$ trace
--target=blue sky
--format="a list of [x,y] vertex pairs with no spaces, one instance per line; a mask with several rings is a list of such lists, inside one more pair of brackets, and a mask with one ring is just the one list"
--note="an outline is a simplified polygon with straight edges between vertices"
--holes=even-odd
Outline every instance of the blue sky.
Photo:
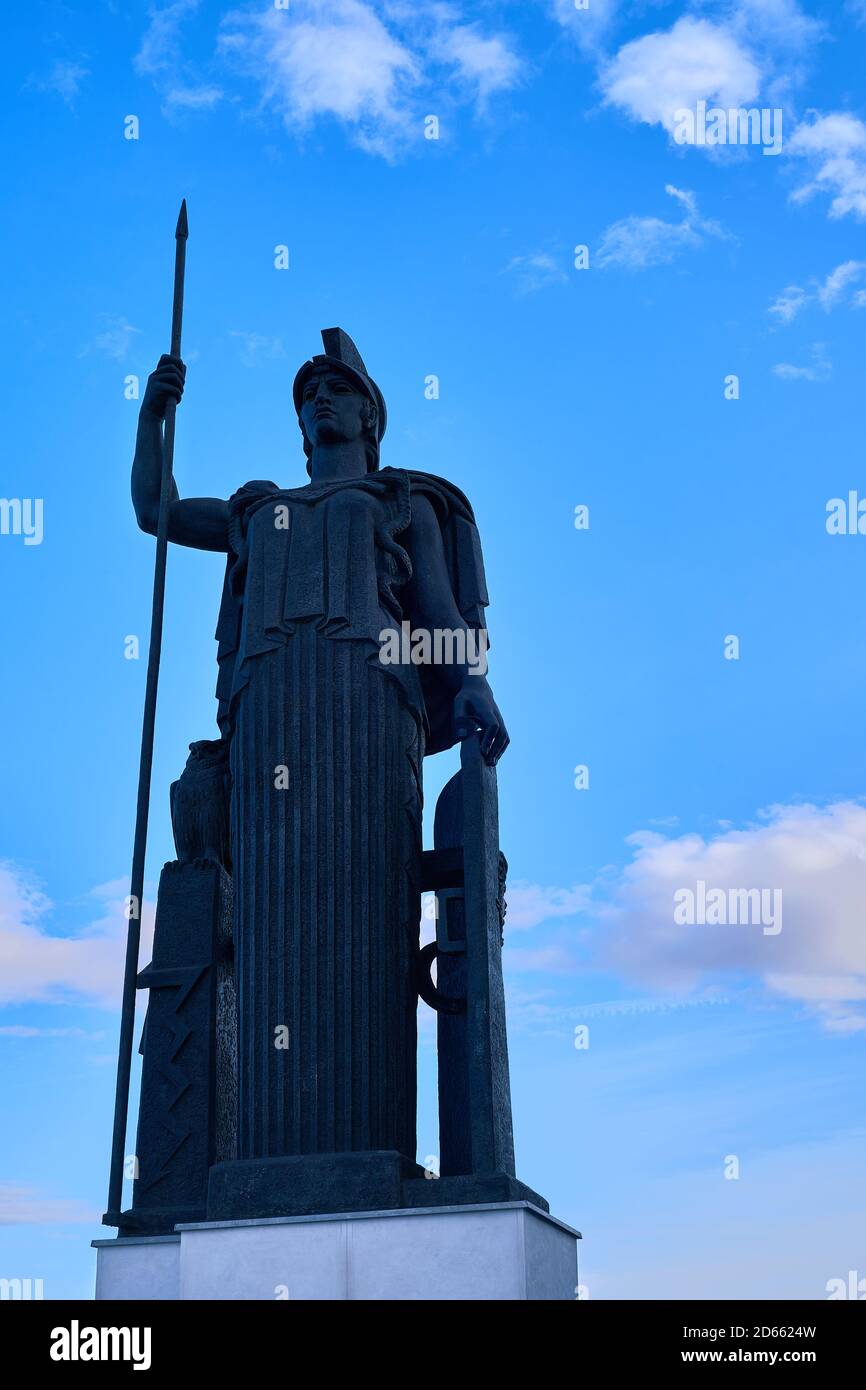
[[[0,1275],[44,1278],[46,1297],[89,1296],[107,1181],[122,948],[145,662],[124,659],[125,637],[147,638],[153,544],[136,530],[127,489],[138,404],[123,395],[128,376],[144,378],[168,343],[173,230],[181,196],[191,213],[184,349],[189,368],[175,460],[181,493],[228,495],[247,479],[306,480],[289,387],[297,364],[317,349],[319,328],[339,322],[354,338],[389,402],[383,462],[444,474],[470,495],[481,527],[490,591],[491,681],[513,738],[500,770],[502,841],[512,869],[505,951],[518,1173],[585,1234],[581,1272],[591,1297],[824,1297],[827,1280],[866,1273],[864,1062],[866,1039],[866,810],[861,733],[866,674],[863,535],[829,535],[827,503],[865,488],[862,414],[866,301],[866,4],[749,0],[736,4],[496,3],[421,5],[290,0],[288,10],[179,0],[167,6],[33,3],[6,19],[3,66],[5,498],[43,499],[42,544],[0,534],[6,629],[0,828]],[[214,732],[215,629],[221,558],[177,549],[171,553],[147,878],[172,854],[167,793],[191,741]],[[784,926],[674,924],[673,893],[701,881],[720,888],[780,888]],[[678,144],[674,115],[698,104],[782,111],[783,147]],[[419,1156],[437,1153],[430,1016],[422,1018]],[[444,754],[427,762],[427,810],[455,764]],[[589,529],[574,528],[575,506],[589,506]],[[574,788],[576,765],[589,767],[589,789]],[[278,245],[289,246],[289,270],[273,267]]]

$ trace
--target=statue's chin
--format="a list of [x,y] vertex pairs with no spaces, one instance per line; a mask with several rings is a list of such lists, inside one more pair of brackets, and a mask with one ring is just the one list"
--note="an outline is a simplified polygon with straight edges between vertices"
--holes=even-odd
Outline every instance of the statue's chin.
[[324,426],[316,430],[314,438],[314,446],[326,446],[348,442],[348,437],[338,429],[332,427]]

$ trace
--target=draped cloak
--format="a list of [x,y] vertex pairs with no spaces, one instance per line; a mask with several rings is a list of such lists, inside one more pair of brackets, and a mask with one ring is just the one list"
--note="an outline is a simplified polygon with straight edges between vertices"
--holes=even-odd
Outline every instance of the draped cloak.
[[413,495],[424,494],[435,510],[456,605],[468,627],[480,630],[487,599],[479,539],[470,504],[453,485],[425,473],[386,468],[359,478],[284,490],[267,481],[248,483],[230,499],[229,554],[218,626],[218,722],[230,749],[235,961],[239,1023],[239,1158],[387,1149],[415,1158],[416,1001],[423,757],[453,745],[452,693],[437,667],[381,662],[380,633],[409,619],[400,598],[413,566],[399,539],[411,521]]

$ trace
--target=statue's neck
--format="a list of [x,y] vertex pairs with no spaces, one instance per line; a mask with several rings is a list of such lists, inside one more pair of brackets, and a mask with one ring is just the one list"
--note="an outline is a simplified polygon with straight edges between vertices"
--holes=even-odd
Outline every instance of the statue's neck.
[[314,484],[366,476],[367,470],[367,458],[364,440],[353,440],[325,445],[319,445],[313,448],[310,464],[311,479]]

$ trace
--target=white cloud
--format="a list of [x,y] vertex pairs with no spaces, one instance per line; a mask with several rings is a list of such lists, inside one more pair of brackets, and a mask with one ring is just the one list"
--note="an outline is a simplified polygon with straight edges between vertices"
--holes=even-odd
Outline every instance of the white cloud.
[[[846,300],[846,291],[866,272],[866,261],[848,260],[831,271],[823,282],[812,280],[813,289],[809,291],[798,285],[788,285],[769,307],[767,311],[784,324],[790,323],[808,304],[817,303],[827,312]],[[866,297],[866,292],[860,290],[851,294],[847,301],[850,307],[861,307]]]
[[[123,902],[129,886],[121,882],[103,885],[91,894],[100,906],[100,916],[74,935],[56,935],[47,928],[54,907],[38,885],[8,861],[0,865],[0,1005],[40,1002],[86,1001],[105,1008],[116,1008],[121,993],[128,922],[123,915]],[[142,961],[146,961],[152,943],[153,907],[145,902],[142,913]]]
[[52,1226],[67,1223],[91,1223],[99,1220],[99,1214],[90,1204],[78,1199],[52,1197],[31,1186],[9,1182],[0,1182],[0,1225],[35,1224]]
[[[532,965],[524,971],[518,952],[508,949],[502,958],[506,976],[506,1001],[509,1030],[541,1032],[562,1039],[573,1037],[575,1024],[587,1020],[665,1014],[698,1008],[727,1006],[739,1001],[739,994],[723,993],[711,986],[697,994],[681,995],[666,993],[662,996],[633,998],[629,997],[575,1004],[556,997],[553,990],[547,987],[528,989],[512,978],[512,960],[518,956],[516,974],[531,973]],[[561,976],[574,975],[579,968],[586,969],[572,957],[555,972]]]
[[802,287],[795,285],[790,285],[783,290],[769,307],[768,312],[776,316],[779,321],[786,324],[792,321],[805,305],[809,304],[811,296]]
[[546,252],[539,252],[534,254],[514,256],[505,268],[505,273],[516,275],[518,291],[522,294],[531,293],[555,284],[563,284],[568,282],[568,276],[554,256]]
[[602,47],[620,15],[620,0],[589,0],[588,8],[576,10],[575,0],[552,0],[551,8],[553,16],[582,49],[591,54],[597,53]]
[[82,348],[79,355],[84,356],[92,352],[97,352],[121,362],[126,357],[133,339],[141,330],[132,325],[122,316],[101,315],[105,328]]
[[563,917],[572,917],[586,911],[591,902],[591,888],[586,885],[576,885],[571,888],[547,887],[522,881],[507,884],[506,897],[507,903],[506,934],[531,929],[543,922]]
[[509,945],[506,937],[506,946],[504,954],[504,965],[509,972],[524,973],[538,973],[564,975],[574,972],[578,967],[573,953],[566,947],[555,943],[527,948],[515,948]]
[[153,6],[148,10],[149,23],[133,61],[135,69],[140,75],[151,78],[163,96],[163,113],[169,116],[181,111],[210,110],[222,99],[224,94],[221,88],[211,83],[199,81],[190,65],[183,60],[181,34],[184,22],[198,11],[200,0],[174,0],[161,8]]
[[520,78],[521,65],[506,36],[498,35],[486,37],[479,33],[477,25],[458,24],[452,28],[443,27],[434,38],[431,51],[436,58],[455,67],[460,77],[473,88],[482,106],[494,92],[507,90],[515,86]]
[[436,3],[420,7],[397,0],[293,0],[284,10],[263,2],[228,11],[220,22],[215,57],[208,77],[182,57],[182,26],[200,9],[200,0],[174,0],[161,8],[151,7],[148,26],[135,59],[136,71],[152,80],[162,95],[164,115],[209,110],[228,96],[224,86],[212,80],[218,63],[224,78],[231,72],[247,77],[258,91],[260,109],[276,112],[289,132],[302,135],[319,121],[333,119],[345,128],[354,142],[369,152],[391,158],[411,141],[421,141],[425,114],[444,114],[456,102],[474,101],[482,114],[493,95],[512,89],[520,81],[523,65],[507,33],[485,32],[479,22],[467,22],[455,5]]
[[866,124],[857,117],[845,112],[837,112],[824,115],[814,114],[811,120],[800,124],[785,144],[788,156],[801,159],[810,165],[811,177],[790,195],[795,202],[805,202],[821,192],[831,197],[829,212],[830,218],[837,219],[852,214],[859,219],[866,218]]
[[184,20],[197,10],[201,0],[173,0],[163,7],[151,6],[148,11],[149,23],[133,61],[135,69],[139,74],[152,77],[174,70],[181,61],[180,32]]
[[[758,100],[767,111],[783,109],[792,89],[803,80],[806,61],[825,32],[823,24],[809,16],[795,0],[736,0],[732,3],[693,5],[695,12],[680,17],[669,30],[650,33],[627,43],[600,67],[600,84],[605,103],[620,108],[633,120],[662,127],[673,135],[676,111],[694,111],[699,100],[726,110],[755,107]],[[684,124],[677,130],[678,143],[702,143]],[[770,135],[781,144],[782,122],[776,117],[765,133],[765,145]],[[719,145],[702,145],[706,152],[720,154]]]
[[288,129],[306,128],[318,117],[329,116],[354,127],[357,141],[366,149],[386,154],[409,119],[408,92],[421,80],[418,59],[389,31],[371,7],[358,0],[297,0],[289,13],[271,9],[246,13],[235,11],[224,19],[219,48],[260,84],[263,103],[279,111]]
[[222,99],[224,94],[221,88],[212,85],[203,84],[195,86],[170,86],[164,96],[164,110],[210,110]]
[[630,216],[614,223],[605,230],[596,259],[598,265],[603,269],[615,267],[631,270],[639,270],[672,261],[683,251],[701,246],[706,236],[725,238],[727,234],[718,223],[702,218],[698,212],[694,194],[666,184],[665,192],[680,203],[684,210],[681,222],[671,222],[653,217]]
[[240,355],[242,363],[246,366],[255,367],[264,359],[282,358],[286,355],[282,340],[278,337],[272,337],[254,332],[231,330],[230,336],[240,340],[242,346]]
[[669,31],[646,35],[624,45],[602,71],[600,80],[605,102],[617,106],[633,119],[649,124],[660,124],[671,134],[675,125],[675,113],[681,109],[694,109],[698,100],[714,101],[725,107],[736,107],[752,103],[759,93],[761,73],[752,56],[734,35],[725,28],[708,20],[686,16],[679,19]]
[[[669,840],[653,832],[629,837],[635,854],[602,915],[609,924],[600,943],[596,962],[661,990],[692,991],[708,975],[716,981],[745,972],[759,977],[768,991],[801,1002],[835,1032],[866,1029],[866,933],[863,929],[863,903],[866,898],[866,805],[841,801],[824,807],[787,805],[772,806],[755,824],[706,838],[691,833]],[[765,935],[760,926],[682,926],[674,922],[674,892],[699,880],[720,889],[777,888],[782,892],[782,930],[776,935]]]
[[827,357],[825,345],[821,343],[817,343],[812,346],[811,353],[812,360],[810,365],[795,365],[785,362],[775,364],[772,369],[775,375],[784,380],[801,380],[813,382],[824,382],[830,379],[832,372],[832,365]]
[[824,25],[804,11],[796,0],[737,0],[730,15],[730,23],[737,34],[755,44],[763,53],[790,56],[804,50],[821,39],[824,32]]
[[506,33],[484,33],[478,23],[466,23],[452,5],[435,4],[422,8],[402,3],[374,3],[370,0],[293,0],[289,10],[262,9],[234,10],[222,22],[218,51],[222,59],[250,78],[259,88],[262,107],[276,111],[289,131],[301,133],[323,118],[339,121],[358,146],[390,159],[411,141],[420,140],[424,114],[443,114],[455,101],[471,99],[483,110],[493,94],[511,89],[520,81],[523,66]]
[[40,92],[52,92],[60,96],[68,106],[72,107],[84,78],[90,75],[90,71],[81,61],[65,60],[58,60],[54,64],[47,76],[41,79],[31,78],[27,85]]
[[107,1035],[103,1032],[90,1032],[77,1027],[33,1027],[22,1025],[6,1025],[0,1027],[0,1037],[8,1037],[18,1039],[47,1038],[78,1038],[90,1041],[103,1041]]
[[866,267],[866,262],[853,260],[849,260],[839,265],[827,277],[823,285],[818,290],[818,298],[824,310],[829,310],[839,301],[847,287],[861,277]]

